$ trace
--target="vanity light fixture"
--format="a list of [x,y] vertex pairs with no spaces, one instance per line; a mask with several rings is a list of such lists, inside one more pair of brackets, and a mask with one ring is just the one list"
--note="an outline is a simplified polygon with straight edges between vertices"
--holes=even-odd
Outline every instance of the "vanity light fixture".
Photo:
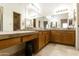
[[62,9],[64,10],[60,10],[56,11],[56,13],[68,11],[68,9]]

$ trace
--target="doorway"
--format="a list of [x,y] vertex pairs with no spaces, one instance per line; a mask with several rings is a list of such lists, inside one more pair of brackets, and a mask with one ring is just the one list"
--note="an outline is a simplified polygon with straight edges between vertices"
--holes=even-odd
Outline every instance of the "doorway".
[[20,29],[20,24],[21,14],[14,12],[13,13],[13,31],[21,30]]

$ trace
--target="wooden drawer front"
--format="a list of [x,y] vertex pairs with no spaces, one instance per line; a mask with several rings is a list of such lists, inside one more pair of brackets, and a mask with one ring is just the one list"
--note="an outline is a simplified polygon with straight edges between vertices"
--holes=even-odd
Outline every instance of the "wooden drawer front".
[[33,39],[38,38],[38,34],[33,34],[32,37]]
[[12,38],[10,39],[1,40],[0,43],[0,48],[5,48],[15,45],[22,43],[21,42],[20,38]]
[[32,34],[34,35],[28,35],[24,36],[22,41],[25,42],[29,41],[33,39],[37,38],[37,34]]
[[29,36],[24,36],[23,38],[23,42],[29,41],[32,40],[32,35],[27,35]]

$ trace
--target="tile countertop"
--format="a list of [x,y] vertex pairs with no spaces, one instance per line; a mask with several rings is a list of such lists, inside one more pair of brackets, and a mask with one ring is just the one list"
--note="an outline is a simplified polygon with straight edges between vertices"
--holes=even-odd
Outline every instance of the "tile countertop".
[[50,30],[70,30],[68,31],[73,30],[77,30],[73,28],[74,29],[62,28],[54,28]]
[[26,35],[35,34],[33,33],[38,33],[38,31],[43,31],[56,30],[68,30],[66,31],[71,30],[75,31],[75,29],[62,29],[54,28],[52,29],[37,29],[24,31],[19,31],[7,32],[0,32],[0,40],[9,38],[22,36]]
[[27,35],[33,34],[38,32],[36,31],[14,31],[12,32],[0,32],[0,40],[9,38],[22,36]]
[[43,29],[38,28],[40,29],[35,28],[37,29],[30,29],[32,30],[39,31],[43,31],[54,30],[71,30],[75,31],[77,29],[72,28],[74,29],[62,28],[55,28]]
[[0,35],[4,35],[15,34],[27,33],[35,33],[37,31],[14,31],[10,32],[0,32]]

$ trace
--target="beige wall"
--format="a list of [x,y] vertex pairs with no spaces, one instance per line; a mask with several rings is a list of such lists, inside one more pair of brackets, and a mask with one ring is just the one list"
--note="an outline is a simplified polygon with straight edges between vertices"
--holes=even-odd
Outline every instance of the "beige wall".
[[[25,25],[23,24],[25,16],[25,10],[26,4],[18,4],[14,3],[8,4],[10,3],[3,3],[5,4],[0,4],[1,7],[3,7],[3,31],[8,32],[9,31],[13,31],[13,11],[14,11],[21,14],[21,29],[23,29]],[[3,49],[0,49],[0,55],[3,53],[8,53],[8,55],[12,54],[19,50],[24,48],[24,44],[20,44],[20,45],[15,46]]]
[[14,11],[21,14],[21,28],[25,27],[24,26],[23,24],[25,16],[25,10],[26,4],[22,4],[18,3],[19,4],[13,3],[3,3],[5,4],[0,4],[1,7],[3,7],[3,31],[13,31],[13,11]]

